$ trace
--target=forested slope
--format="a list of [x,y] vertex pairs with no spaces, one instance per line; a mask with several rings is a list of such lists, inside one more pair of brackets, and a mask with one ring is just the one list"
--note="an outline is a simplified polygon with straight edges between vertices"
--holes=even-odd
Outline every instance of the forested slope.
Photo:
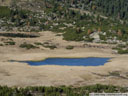
[[[99,12],[97,13],[101,14],[108,16],[112,16],[120,19],[128,19],[128,0],[70,0],[70,3],[71,7],[79,8],[85,10],[89,10],[95,12]],[[60,1],[62,0],[57,0]],[[68,0],[67,1],[68,3]]]

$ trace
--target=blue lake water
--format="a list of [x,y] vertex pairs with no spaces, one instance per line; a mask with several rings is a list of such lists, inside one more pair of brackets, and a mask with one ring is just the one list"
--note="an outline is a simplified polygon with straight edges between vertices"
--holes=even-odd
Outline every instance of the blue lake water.
[[109,61],[111,59],[109,58],[100,58],[91,57],[87,58],[48,58],[42,61],[36,61],[38,62],[33,61],[35,62],[31,61],[25,61],[23,62],[27,63],[32,66],[36,66],[47,65],[54,65],[69,66],[98,66],[103,65]]

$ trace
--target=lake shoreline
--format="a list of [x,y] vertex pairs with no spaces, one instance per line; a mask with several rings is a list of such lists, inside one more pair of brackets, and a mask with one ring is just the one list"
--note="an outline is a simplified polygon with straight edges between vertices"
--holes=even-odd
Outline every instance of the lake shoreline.
[[46,58],[45,60],[39,61],[17,61],[20,62],[24,62],[31,66],[37,66],[52,65],[67,66],[99,66],[103,65],[108,62],[111,58],[104,58],[92,57],[88,57],[86,58]]
[[[55,35],[57,34],[50,32],[44,32],[40,33],[41,36],[37,38],[25,38],[27,39],[21,38],[13,38],[13,41],[15,41],[17,45],[13,46],[0,46],[0,79],[0,85],[15,86],[21,87],[30,86],[59,86],[63,85],[68,86],[81,86],[97,84],[110,84],[120,86],[128,86],[128,80],[123,78],[127,78],[127,72],[128,68],[127,64],[128,60],[128,55],[125,55],[113,54],[113,50],[107,47],[108,48],[96,48],[90,47],[92,48],[84,47],[75,47],[75,48],[71,50],[67,50],[65,47],[69,45],[76,46],[81,46],[85,43],[84,42],[80,42],[68,41],[63,40],[61,36],[59,37]],[[97,67],[91,66],[86,67],[80,66],[57,66],[53,65],[37,66],[31,66],[26,63],[16,62],[9,62],[9,60],[24,61],[39,61],[49,57],[54,57],[54,58],[58,57],[63,58],[67,57],[71,58],[92,57],[109,57],[113,58],[110,61],[112,62],[108,62],[103,65],[105,66],[95,66]],[[51,50],[48,48],[41,47],[39,48],[27,50],[23,48],[19,48],[19,45],[24,42],[33,43],[36,41],[41,42],[51,42],[55,44],[59,44],[57,48],[53,50]],[[102,44],[97,44],[102,46],[112,46],[110,45]],[[92,45],[98,45],[93,43],[90,44]],[[64,47],[58,47],[61,46],[62,43]],[[117,75],[117,71],[119,76],[115,75],[115,72]],[[4,37],[0,37],[0,38],[4,38],[7,39]]]

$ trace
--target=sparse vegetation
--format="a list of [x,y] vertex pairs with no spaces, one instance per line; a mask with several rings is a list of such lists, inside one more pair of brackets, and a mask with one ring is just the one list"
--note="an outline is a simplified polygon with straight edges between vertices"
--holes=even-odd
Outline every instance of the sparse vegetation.
[[118,49],[118,53],[121,54],[128,54],[128,49],[123,49],[125,50],[121,49]]
[[120,73],[117,71],[112,71],[114,72],[109,72],[109,75],[112,76],[120,76]]
[[10,16],[11,12],[10,8],[9,8],[5,6],[0,6],[0,18],[7,17],[8,18]]
[[26,38],[34,38],[39,36],[37,35],[30,34],[20,33],[0,33],[0,36],[10,37],[14,37],[15,39],[15,37]]
[[0,44],[0,46],[5,46],[2,44]]
[[49,48],[53,50],[53,49],[57,48],[57,46],[53,44],[49,44],[49,42],[39,43],[41,42],[35,42],[34,44],[38,46],[40,46],[38,45],[42,46],[46,48]]
[[25,42],[24,43],[19,46],[19,47],[28,49],[32,49],[39,48],[31,44],[29,44]]
[[35,42],[34,44],[36,45],[40,45],[43,46],[43,44],[39,42]]
[[8,41],[3,43],[5,43],[5,45],[15,45],[15,42],[13,41]]
[[75,47],[70,45],[66,47],[66,49],[70,50],[74,48]]
[[19,88],[15,87],[13,88],[5,86],[0,86],[0,96],[14,96],[12,95],[19,96],[82,96],[86,95],[89,96],[89,93],[93,92],[98,93],[106,92],[107,93],[120,93],[120,92],[124,93],[128,92],[127,88],[123,87],[119,87],[110,85],[102,85],[98,84],[96,85],[88,86],[80,87],[76,88],[63,86],[57,87],[33,87]]
[[114,50],[118,50],[116,51],[120,54],[128,54],[128,51],[127,44],[123,45],[124,44],[119,44],[114,48],[112,49]]
[[57,48],[56,45],[43,45],[43,47],[52,49],[52,50],[56,48]]

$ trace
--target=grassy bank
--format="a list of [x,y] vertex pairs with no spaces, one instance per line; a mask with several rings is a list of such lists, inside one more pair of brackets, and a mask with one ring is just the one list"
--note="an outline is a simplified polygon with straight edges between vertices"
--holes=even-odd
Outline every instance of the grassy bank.
[[14,87],[0,86],[0,96],[82,96],[87,95],[87,96],[90,94],[88,93],[94,92],[98,92],[96,93],[101,92],[112,93],[117,92],[115,93],[122,92],[126,92],[128,91],[127,88],[120,87],[116,86],[108,85],[102,85],[98,84],[96,85],[88,86],[73,88],[75,87],[67,87],[63,86],[57,87],[32,87],[20,88]]

